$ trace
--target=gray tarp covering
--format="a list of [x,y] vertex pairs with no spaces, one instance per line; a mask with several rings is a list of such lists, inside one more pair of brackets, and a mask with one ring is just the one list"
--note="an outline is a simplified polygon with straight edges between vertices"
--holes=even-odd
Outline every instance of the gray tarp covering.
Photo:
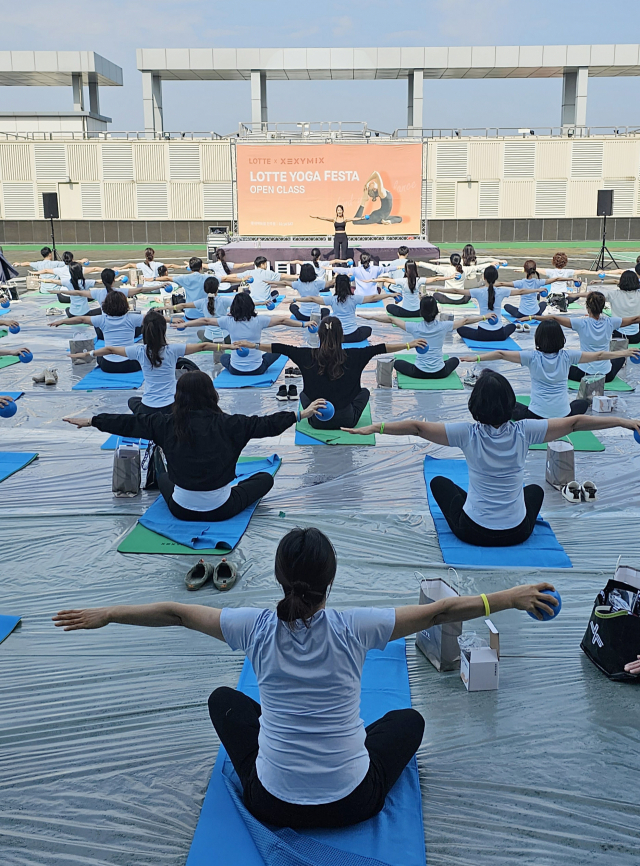
[[[114,499],[110,491],[112,453],[98,450],[106,436],[93,429],[78,431],[60,422],[63,415],[125,410],[129,392],[70,392],[71,383],[88,368],[72,368],[64,353],[76,328],[47,329],[43,311],[47,299],[31,297],[11,308],[24,327],[20,335],[3,339],[0,345],[29,345],[35,362],[0,370],[0,390],[26,390],[13,419],[0,419],[1,450],[37,450],[41,459],[0,485],[0,614],[23,614],[22,624],[0,647],[0,863],[17,864],[176,866],[185,862],[218,745],[205,705],[212,688],[236,683],[243,659],[215,640],[179,629],[137,629],[123,626],[66,634],[54,628],[50,618],[58,609],[116,603],[142,603],[169,599],[215,605],[273,605],[278,597],[271,566],[281,534],[296,525],[315,525],[328,533],[339,551],[339,573],[330,599],[333,606],[394,605],[418,601],[414,571],[447,576],[427,506],[422,470],[422,456],[459,457],[457,450],[399,438],[379,437],[376,448],[294,447],[292,429],[278,439],[251,444],[246,453],[279,453],[284,459],[274,488],[259,507],[236,552],[243,576],[231,593],[223,596],[208,586],[196,594],[186,592],[182,579],[194,556],[122,556],[115,548],[156,493],[131,500]],[[431,866],[581,865],[594,859],[602,866],[639,862],[640,690],[607,681],[580,652],[579,645],[595,595],[613,571],[619,553],[631,564],[640,565],[639,448],[626,430],[600,434],[608,449],[602,454],[576,454],[576,478],[596,480],[601,497],[594,506],[571,506],[547,485],[543,512],[573,561],[575,569],[552,576],[564,599],[559,619],[543,625],[514,610],[496,615],[502,651],[499,691],[467,694],[457,673],[439,675],[410,642],[409,661],[413,705],[426,716],[426,733],[419,755],[427,849]],[[373,418],[465,419],[468,392],[392,392],[376,390],[373,364],[363,378],[372,391]],[[461,591],[489,591],[551,575],[524,569],[504,573],[460,570]],[[222,391],[223,409],[261,414],[280,408],[270,391]],[[31,384],[31,375],[45,363],[57,362],[61,380],[55,390]],[[510,364],[493,364],[507,372],[518,393],[529,393],[528,373]],[[544,452],[529,454],[527,480],[544,484]],[[624,396],[628,414],[640,415],[640,398],[636,393]],[[375,335],[397,338],[400,331],[376,324]],[[300,332],[280,330],[276,338],[300,340]],[[640,366],[622,372],[640,385]],[[516,336],[525,347],[533,338]]]

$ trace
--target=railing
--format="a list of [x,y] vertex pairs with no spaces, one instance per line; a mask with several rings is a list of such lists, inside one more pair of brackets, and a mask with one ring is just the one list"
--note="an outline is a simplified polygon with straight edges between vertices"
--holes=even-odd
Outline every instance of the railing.
[[199,131],[182,132],[166,131],[162,132],[128,131],[89,131],[78,130],[74,131],[55,131],[49,132],[33,131],[18,133],[0,131],[0,141],[22,141],[26,140],[37,141],[87,140],[168,140],[218,140],[231,137],[211,131],[197,132]]
[[276,140],[300,140],[329,141],[349,139],[391,138],[390,133],[368,128],[367,122],[349,121],[310,121],[306,122],[262,122],[258,124],[240,122],[237,137],[245,139]]
[[392,133],[391,138],[409,138],[428,139],[480,137],[480,138],[545,137],[581,138],[586,137],[609,135],[616,136],[640,136],[640,127],[634,126],[580,127],[576,126],[562,127],[510,128],[487,127],[483,128],[414,128],[410,127],[397,129]]

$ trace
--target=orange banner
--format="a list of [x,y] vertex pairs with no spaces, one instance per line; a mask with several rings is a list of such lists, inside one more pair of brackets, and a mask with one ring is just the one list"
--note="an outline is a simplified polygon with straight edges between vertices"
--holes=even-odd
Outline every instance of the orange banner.
[[[237,166],[238,231],[242,235],[257,236],[322,235],[333,234],[337,205],[343,205],[347,234],[351,236],[372,235],[419,235],[421,227],[421,188],[422,144],[392,144],[252,145],[239,143],[236,150]],[[324,222],[313,217],[326,218]]]

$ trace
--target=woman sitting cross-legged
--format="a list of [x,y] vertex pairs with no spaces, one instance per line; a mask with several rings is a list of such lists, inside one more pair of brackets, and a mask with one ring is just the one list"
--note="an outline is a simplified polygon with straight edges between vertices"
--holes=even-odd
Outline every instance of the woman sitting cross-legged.
[[413,318],[419,315],[421,297],[420,289],[428,283],[441,281],[439,277],[424,278],[418,276],[417,266],[415,262],[407,262],[404,267],[404,276],[399,278],[386,275],[377,278],[373,282],[387,284],[387,291],[401,292],[401,299],[398,303],[397,294],[394,299],[396,303],[388,304],[386,308],[387,313],[398,318]]
[[584,363],[630,357],[635,354],[640,359],[640,349],[630,349],[611,352],[583,352],[579,349],[565,349],[565,338],[563,330],[556,320],[545,316],[535,331],[535,350],[523,351],[498,350],[476,356],[460,357],[464,361],[483,361],[502,360],[528,367],[531,379],[531,399],[528,407],[517,401],[511,420],[550,418],[556,418],[583,414],[588,410],[589,400],[579,399],[569,402],[567,387],[568,372],[572,364]]
[[[336,410],[334,415],[329,421],[323,421],[312,415],[309,419],[310,425],[317,429],[336,429],[357,424],[369,400],[370,392],[361,386],[361,376],[365,366],[377,355],[425,345],[425,339],[418,339],[410,343],[394,343],[380,344],[359,348],[342,348],[344,339],[340,319],[332,316],[322,320],[318,330],[320,348],[296,347],[280,343],[258,345],[261,350],[286,355],[299,367],[303,380],[303,390],[300,396],[300,402],[305,409],[316,400],[330,401]],[[248,347],[251,343],[242,341],[235,345]]]
[[[319,276],[316,267],[311,263],[307,262],[302,264],[299,275],[282,274],[280,279],[284,282],[290,282],[293,289],[301,296],[307,296],[313,293],[320,296],[334,286],[334,281],[327,282],[325,278]],[[305,322],[310,321],[312,315],[319,315],[323,318],[330,314],[330,309],[313,303],[290,303],[290,312],[297,320]]]
[[[154,442],[162,448],[167,464],[166,468],[157,448],[154,454],[155,471],[159,489],[174,517],[188,521],[220,521],[230,519],[264,496],[273,486],[273,477],[268,472],[260,472],[234,485],[237,460],[250,440],[278,436],[299,420],[295,412],[280,412],[265,416],[227,415],[218,406],[218,394],[210,377],[202,371],[192,371],[182,375],[176,383],[175,402],[171,413],[100,414],[90,418],[67,417],[63,420],[80,427],[92,426],[102,431],[128,438],[143,438]],[[302,414],[302,418],[312,417],[322,404],[312,402]]]
[[516,403],[514,391],[506,378],[494,371],[485,368],[474,386],[468,404],[474,422],[442,423],[416,421],[382,422],[346,431],[355,434],[383,433],[393,435],[415,435],[441,445],[457,447],[462,450],[467,461],[469,475],[469,491],[465,491],[448,478],[437,476],[430,481],[431,491],[451,530],[462,541],[478,546],[511,546],[523,543],[532,534],[544,496],[544,489],[534,483],[523,487],[525,462],[530,445],[555,440],[576,431],[605,429],[619,427],[640,432],[640,421],[621,418],[580,415],[551,419],[511,421]]
[[352,343],[364,341],[372,334],[372,328],[368,326],[358,326],[356,318],[358,305],[374,303],[390,295],[382,295],[376,292],[370,295],[365,295],[359,292],[351,293],[351,283],[348,276],[340,273],[335,280],[335,295],[307,296],[301,298],[299,303],[314,303],[320,305],[325,305],[331,309],[331,315],[340,319],[342,327],[344,343]]
[[[216,326],[229,333],[232,343],[244,342],[251,346],[247,354],[242,356],[236,351],[232,354],[222,354],[219,361],[231,374],[241,376],[262,375],[280,356],[271,352],[263,353],[257,350],[263,329],[281,325],[293,328],[307,327],[308,323],[303,323],[282,315],[257,315],[252,297],[248,293],[240,292],[233,298],[228,315],[193,319],[177,327],[201,327],[207,325]],[[218,346],[218,351],[225,348],[222,344]]]
[[260,703],[236,689],[220,685],[208,698],[209,716],[241,782],[244,805],[257,820],[269,825],[294,828],[328,828],[350,826],[367,820],[382,811],[388,794],[421,744],[425,725],[422,715],[412,708],[391,710],[365,728],[360,711],[361,677],[368,650],[382,650],[392,641],[439,624],[485,616],[486,604],[492,612],[518,608],[542,619],[542,613],[551,614],[558,601],[542,591],[553,588],[552,584],[525,585],[483,595],[448,598],[430,604],[336,610],[326,606],[336,573],[337,557],[330,540],[317,528],[293,529],[281,539],[275,554],[275,577],[282,595],[276,608],[224,608],[168,602],[60,611],[52,620],[66,631],[100,628],[112,623],[142,626],[181,626],[211,636],[246,654],[256,674]]

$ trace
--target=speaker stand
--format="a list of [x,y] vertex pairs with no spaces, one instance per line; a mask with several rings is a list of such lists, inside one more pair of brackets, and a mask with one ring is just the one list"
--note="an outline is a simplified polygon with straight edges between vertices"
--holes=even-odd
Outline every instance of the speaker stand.
[[55,261],[59,261],[56,247],[55,236],[54,228],[53,217],[50,217],[51,241],[52,245],[53,259]]
[[619,266],[606,245],[606,215],[603,215],[603,224],[602,245],[599,253],[589,269],[596,271],[601,271],[605,270],[608,264],[612,264],[617,269]]

